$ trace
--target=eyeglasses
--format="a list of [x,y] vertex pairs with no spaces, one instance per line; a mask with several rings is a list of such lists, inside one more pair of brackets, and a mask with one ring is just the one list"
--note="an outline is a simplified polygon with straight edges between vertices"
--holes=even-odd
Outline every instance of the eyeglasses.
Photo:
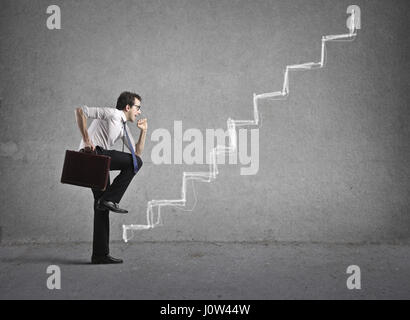
[[137,111],[141,110],[141,106],[133,105],[134,108],[134,106],[137,107]]

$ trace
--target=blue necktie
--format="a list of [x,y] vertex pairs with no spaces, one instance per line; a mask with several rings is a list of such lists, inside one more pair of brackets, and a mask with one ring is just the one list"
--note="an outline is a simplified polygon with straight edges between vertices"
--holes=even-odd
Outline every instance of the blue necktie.
[[124,126],[124,129],[128,144],[130,148],[133,160],[134,169],[134,173],[137,173],[138,169],[138,165],[136,156],[134,151],[134,147],[133,147],[127,132],[126,127],[126,122],[123,122]]

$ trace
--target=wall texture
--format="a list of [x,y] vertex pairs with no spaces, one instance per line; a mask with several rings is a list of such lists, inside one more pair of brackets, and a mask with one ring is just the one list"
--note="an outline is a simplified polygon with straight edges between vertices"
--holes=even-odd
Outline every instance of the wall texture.
[[[0,171],[0,227],[2,242],[88,241],[92,239],[92,193],[88,189],[59,184],[65,150],[77,148],[81,137],[74,118],[74,108],[84,104],[91,106],[113,106],[121,90],[134,90],[143,96],[143,114],[150,121],[143,168],[133,181],[120,204],[131,211],[127,216],[111,215],[111,239],[121,239],[121,224],[145,223],[146,202],[152,199],[179,198],[183,171],[206,170],[206,165],[153,165],[150,153],[156,142],[151,141],[150,134],[157,128],[173,129],[174,121],[181,120],[184,128],[225,128],[227,118],[248,119],[252,118],[252,94],[281,90],[285,65],[319,60],[321,35],[346,33],[347,0],[238,1],[184,0],[107,1],[20,1],[2,0],[1,4]],[[240,166],[221,165],[219,178],[211,184],[196,184],[198,203],[193,213],[166,207],[163,212],[165,226],[136,234],[133,241],[171,241],[175,240],[232,241],[404,242],[410,239],[410,187],[409,72],[410,68],[408,32],[410,25],[408,1],[355,1],[362,11],[362,29],[354,42],[329,43],[327,68],[291,74],[290,97],[285,101],[263,101],[260,105],[262,124],[260,128],[259,172],[253,176],[240,176]],[[48,30],[46,8],[52,4],[60,5],[62,15],[62,30]],[[134,124],[131,131],[136,138],[139,131]]]

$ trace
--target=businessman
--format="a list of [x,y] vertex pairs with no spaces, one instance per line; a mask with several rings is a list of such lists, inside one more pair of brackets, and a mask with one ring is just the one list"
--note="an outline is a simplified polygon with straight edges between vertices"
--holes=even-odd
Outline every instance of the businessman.
[[[141,168],[143,163],[141,158],[144,148],[147,130],[147,119],[141,119],[137,121],[137,126],[140,130],[139,140],[136,144],[127,125],[127,121],[136,122],[137,116],[141,115],[141,98],[138,94],[130,92],[122,92],[118,98],[116,108],[99,108],[83,106],[75,110],[77,123],[82,136],[82,140],[78,149],[90,152],[111,157],[110,170],[120,170],[119,174],[111,184],[109,178],[107,188],[103,191],[96,189],[92,189],[94,197],[94,218],[93,241],[93,250],[91,258],[91,263],[96,264],[104,264],[121,263],[124,261],[112,257],[109,253],[109,211],[124,214],[128,212],[127,210],[120,208],[119,204],[128,186],[135,175]],[[114,150],[112,148],[116,141],[121,138],[131,153],[127,153]],[[95,119],[87,130],[87,118]]]

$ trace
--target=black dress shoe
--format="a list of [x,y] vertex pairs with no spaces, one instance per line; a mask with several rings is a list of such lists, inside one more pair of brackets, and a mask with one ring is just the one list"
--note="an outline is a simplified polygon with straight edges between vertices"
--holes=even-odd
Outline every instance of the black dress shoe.
[[92,256],[91,261],[92,264],[116,264],[123,263],[123,260],[114,258],[109,255],[105,255],[107,256]]
[[97,203],[97,209],[102,210],[109,210],[114,212],[123,214],[128,213],[128,211],[124,209],[121,209],[117,203],[100,199]]

